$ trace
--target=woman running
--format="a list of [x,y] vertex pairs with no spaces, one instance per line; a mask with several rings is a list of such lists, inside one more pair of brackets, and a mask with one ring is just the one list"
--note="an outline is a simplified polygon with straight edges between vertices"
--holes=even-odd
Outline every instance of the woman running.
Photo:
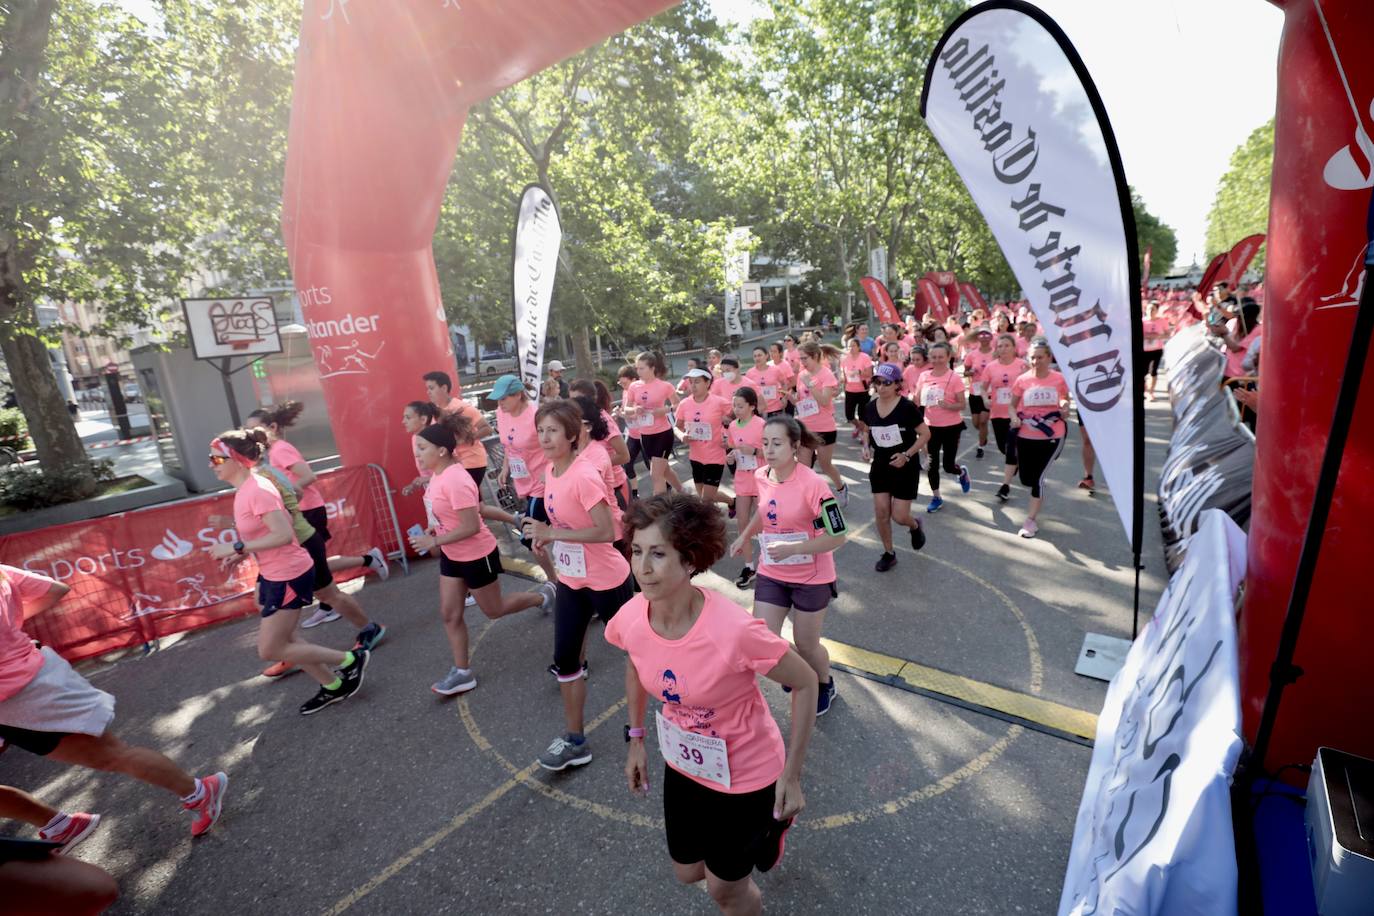
[[845,378],[844,395],[845,420],[853,426],[853,434],[857,438],[861,432],[855,421],[863,407],[870,399],[870,387],[873,377],[874,369],[872,359],[862,352],[856,339],[851,337],[847,343],[847,351],[841,361],[841,370]]
[[668,370],[661,356],[655,352],[645,351],[638,355],[635,365],[638,379],[628,388],[626,414],[628,423],[638,429],[643,453],[649,462],[654,494],[662,493],[671,483],[680,491],[681,483],[669,464],[675,440],[670,417],[678,402],[677,394],[670,383],[664,380]]
[[920,376],[929,367],[928,356],[928,347],[924,344],[915,344],[908,352],[907,364],[902,369],[902,396],[915,399]]
[[846,541],[846,527],[841,510],[827,482],[796,458],[799,448],[817,449],[820,440],[793,418],[782,416],[767,420],[763,434],[763,450],[767,465],[756,472],[759,505],[752,520],[731,545],[731,556],[744,556],[748,540],[758,534],[761,542],[760,568],[755,578],[755,615],[764,619],[775,634],[780,633],[783,621],[793,612],[793,641],[816,675],[819,685],[817,716],[828,713],[836,693],[827,651],[820,640],[829,599],[837,596],[834,551]]
[[950,368],[951,348],[947,343],[935,343],[928,350],[930,366],[920,374],[917,385],[918,402],[925,412],[925,419],[931,433],[927,447],[930,459],[927,473],[933,496],[927,507],[927,513],[937,512],[944,504],[939,494],[940,470],[942,466],[947,473],[956,476],[964,493],[969,492],[971,485],[967,468],[957,463],[958,446],[961,432],[965,427],[961,412],[965,404],[965,388],[962,378]]
[[[497,420],[498,434],[503,447],[503,466],[498,479],[498,486],[503,487],[511,480],[519,497],[526,501],[522,517],[547,522],[544,500],[544,471],[547,462],[536,429],[536,409],[519,377],[507,374],[497,379],[489,395],[490,399],[497,402]],[[533,553],[548,581],[557,582],[557,575],[552,561],[543,553],[534,549],[533,543],[526,535],[520,542]]]
[[1031,346],[1031,370],[1019,377],[1013,385],[1012,424],[1018,435],[1017,451],[1021,483],[1031,489],[1028,516],[1017,534],[1024,538],[1034,538],[1038,531],[1037,516],[1043,504],[1042,487],[1044,477],[1050,465],[1062,449],[1066,431],[1065,418],[1069,403],[1069,389],[1061,373],[1051,369],[1052,358],[1048,343],[1040,337]]
[[782,412],[785,399],[787,376],[775,366],[768,364],[768,351],[759,345],[752,350],[753,366],[746,373],[746,379],[758,393],[763,402],[764,416],[769,417]]
[[469,634],[464,618],[465,601],[470,592],[482,613],[491,621],[535,606],[551,607],[554,586],[546,581],[537,591],[503,595],[499,579],[503,569],[496,540],[480,516],[480,495],[475,482],[457,457],[463,442],[471,437],[472,430],[466,415],[449,414],[418,432],[417,459],[431,475],[424,497],[428,525],[424,533],[410,538],[411,547],[420,553],[440,549],[440,615],[451,648],[453,664],[449,672],[430,687],[433,692],[444,697],[466,692],[478,686],[469,664]]
[[620,394],[620,401],[612,410],[613,416],[619,420],[624,429],[629,458],[625,467],[628,495],[630,502],[637,498],[636,465],[643,459],[646,469],[648,469],[648,459],[643,457],[639,429],[634,422],[630,422],[627,411],[630,406],[628,390],[637,378],[635,367],[626,365],[619,369],[617,375],[617,384]]
[[832,460],[837,434],[833,401],[841,388],[827,361],[839,357],[839,352],[835,347],[809,341],[801,346],[802,370],[798,377],[796,390],[788,397],[796,408],[797,417],[821,442],[815,450],[803,447],[798,459],[810,467],[818,456],[822,472],[834,483],[833,489],[841,507],[847,506],[849,495],[847,487]]
[[980,326],[963,337],[968,344],[962,358],[965,379],[970,391],[968,402],[970,415],[978,434],[978,444],[976,448],[976,458],[983,459],[988,440],[989,424],[991,413],[987,399],[986,388],[983,378],[983,372],[987,365],[996,359],[992,333],[988,328]]
[[[798,341],[793,335],[789,334],[783,338],[784,351],[783,355],[794,374],[800,371],[800,352],[798,348]],[[808,339],[809,332],[803,332],[803,340]]]
[[[727,438],[734,464],[735,514],[737,530],[741,535],[756,515],[758,489],[756,475],[762,455],[764,420],[759,414],[758,394],[751,388],[742,387],[736,393],[732,403],[734,419],[727,428]],[[747,588],[755,575],[753,564],[753,541],[746,539],[743,554],[745,565],[734,582],[739,589]]]
[[724,471],[726,457],[723,441],[725,426],[732,408],[731,403],[710,393],[712,379],[708,370],[694,369],[688,372],[687,377],[692,386],[690,395],[679,402],[676,408],[676,428],[684,432],[689,444],[689,459],[697,495],[708,502],[714,502]]
[[418,433],[427,426],[439,420],[440,412],[431,402],[416,400],[408,403],[403,410],[402,419],[402,426],[411,437],[411,452],[416,464],[417,476],[401,489],[402,496],[407,496],[417,491],[422,491],[428,484],[431,473],[421,465],[416,450],[418,443]]
[[1153,303],[1149,303],[1145,308],[1145,315],[1142,323],[1143,341],[1143,359],[1142,371],[1148,376],[1147,385],[1147,393],[1152,401],[1157,400],[1155,393],[1158,371],[1163,357],[1163,348],[1169,337],[1169,323],[1164,319],[1162,310]]
[[[316,475],[301,453],[284,438],[284,430],[294,424],[305,408],[299,402],[288,400],[280,404],[257,409],[250,413],[244,425],[245,429],[263,428],[270,444],[267,456],[272,466],[285,473],[295,488],[301,513],[327,545],[331,537],[328,524],[328,514],[323,497],[315,485]],[[380,548],[373,547],[364,556],[328,557],[328,571],[339,572],[361,566],[373,570],[383,582],[389,576],[389,566]],[[339,619],[340,615],[326,599],[301,625],[307,629]],[[350,615],[350,622],[357,624],[356,615]]]
[[1011,407],[1013,400],[1012,384],[1023,374],[1029,370],[1029,365],[1016,354],[1015,337],[1007,332],[998,336],[995,351],[995,359],[984,367],[982,379],[987,397],[990,403],[990,420],[997,448],[1005,458],[1004,479],[996,494],[998,499],[1005,502],[1010,497],[1010,485],[1017,471],[1017,438],[1011,431]]
[[[645,721],[649,696],[663,702],[654,728],[663,757],[663,810],[668,849],[678,881],[689,884],[705,880],[708,892],[724,914],[761,914],[763,900],[751,872],[770,870],[780,860],[791,821],[805,806],[800,777],[814,721],[811,711],[816,676],[796,650],[741,607],[718,594],[691,584],[691,577],[710,568],[725,553],[724,521],[712,506],[689,496],[670,494],[636,504],[629,516],[634,571],[643,588],[606,626],[606,640],[627,652],[625,687],[628,712],[626,778],[631,794],[647,795],[650,788]],[[791,737],[786,746],[757,682],[761,674],[791,690]]]
[[795,402],[788,396],[795,390],[797,373],[786,358],[783,343],[775,342],[769,345],[769,364],[775,367],[779,370],[782,381],[783,395],[783,410],[790,415],[795,415]]
[[595,404],[606,426],[605,439],[598,440],[612,466],[610,478],[620,510],[628,508],[630,497],[626,467],[630,460],[625,437],[611,412],[612,408],[610,394],[604,383],[599,380],[576,379],[570,384],[570,391],[574,397],[586,397]]
[[866,405],[858,420],[871,440],[872,458],[869,477],[875,512],[875,523],[885,550],[875,566],[877,572],[886,572],[898,563],[893,544],[891,524],[893,520],[909,529],[912,550],[920,550],[927,541],[921,523],[910,511],[919,489],[920,467],[917,457],[931,434],[924,421],[924,410],[900,395],[901,376],[896,367],[886,364],[878,368],[874,381],[878,397]]
[[292,523],[280,495],[269,481],[253,472],[264,447],[248,430],[229,430],[211,442],[210,461],[216,477],[235,488],[234,507],[235,529],[238,539],[233,544],[218,543],[209,549],[213,558],[237,563],[252,555],[258,565],[257,590],[261,619],[258,635],[259,655],[265,661],[280,661],[302,669],[320,684],[317,694],[300,706],[301,715],[310,715],[353,695],[361,687],[370,653],[362,646],[341,653],[306,641],[296,633],[300,609],[309,605],[313,597],[316,568],[310,553],[296,543]]
[[739,359],[728,355],[721,360],[719,377],[713,380],[710,392],[714,395],[730,402],[739,388],[746,383],[740,369]]
[[588,763],[593,757],[584,733],[584,708],[587,691],[581,668],[584,639],[593,616],[608,622],[634,594],[628,562],[612,544],[616,539],[613,503],[593,462],[576,460],[576,451],[583,432],[583,413],[573,402],[557,400],[540,405],[537,412],[538,435],[546,458],[545,503],[548,521],[526,520],[525,531],[539,553],[551,555],[559,576],[556,588],[554,658],[564,709],[566,732],[555,739],[537,761],[544,769],[558,771]]

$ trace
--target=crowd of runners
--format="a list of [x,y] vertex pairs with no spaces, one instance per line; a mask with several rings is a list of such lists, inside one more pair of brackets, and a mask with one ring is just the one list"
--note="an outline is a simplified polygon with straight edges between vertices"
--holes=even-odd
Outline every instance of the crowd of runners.
[[[806,748],[817,718],[832,710],[837,694],[822,636],[827,608],[839,593],[835,553],[845,544],[851,490],[832,459],[841,434],[858,439],[883,550],[875,571],[890,572],[899,560],[892,525],[906,529],[913,552],[926,544],[925,516],[943,509],[952,482],[967,494],[973,483],[959,443],[971,426],[977,460],[994,448],[1005,464],[997,499],[1009,501],[1017,480],[1029,492],[1019,536],[1035,538],[1045,498],[1043,481],[1069,433],[1070,392],[1029,309],[1001,306],[941,322],[908,317],[870,337],[865,323],[846,329],[837,348],[805,332],[753,350],[746,362],[712,350],[675,384],[660,353],[644,352],[618,373],[618,398],[601,381],[550,379],[539,400],[516,375],[501,376],[490,393],[502,458],[494,484],[515,489],[522,510],[513,514],[482,498],[492,426],[441,371],[424,375],[426,397],[402,406],[401,422],[412,437],[416,475],[401,492],[422,494],[428,522],[411,530],[409,546],[420,555],[437,554],[438,616],[453,659],[429,689],[444,697],[476,689],[464,608],[474,605],[490,620],[537,608],[552,616],[550,673],[559,685],[564,727],[536,758],[550,772],[587,765],[594,757],[584,729],[588,634],[594,618],[605,623],[605,640],[626,652],[626,781],[634,794],[651,790],[646,738],[652,733],[665,759],[662,786],[668,849],[677,879],[706,884],[724,913],[758,913],[762,897],[751,875],[778,862],[791,821],[805,805],[801,780]],[[299,712],[310,716],[356,693],[386,628],[334,583],[333,572],[361,566],[385,579],[388,571],[383,553],[331,558],[325,506],[307,461],[286,439],[301,405],[289,402],[256,410],[242,429],[224,431],[210,443],[208,459],[220,480],[234,488],[233,541],[213,549],[226,566],[251,558],[257,566],[258,650],[271,678],[299,668],[318,684]],[[0,567],[0,739],[59,761],[132,776],[171,791],[191,814],[193,836],[211,829],[219,815],[229,780],[223,772],[194,778],[157,751],[125,745],[112,733],[113,700],[23,633],[22,622],[61,601],[65,585],[9,566]],[[58,811],[18,789],[0,787],[0,814],[38,826],[42,853],[8,840],[0,876],[18,912],[62,897],[68,912],[96,912],[114,898],[113,883],[102,869],[46,851],[68,849],[97,827],[98,815]],[[514,532],[546,579],[533,591],[503,591],[501,555],[490,522]],[[753,589],[752,608],[690,581],[728,557],[737,588]],[[358,631],[349,648],[326,648],[301,632],[341,616]],[[790,735],[785,741],[758,684],[762,674],[791,695]],[[1153,377],[1171,325],[1150,325],[1146,367]],[[1085,489],[1094,489],[1091,447],[1084,432]],[[930,491],[922,514],[918,502],[923,475]],[[680,476],[674,460],[684,442],[687,462]],[[647,699],[663,704],[649,724]]]

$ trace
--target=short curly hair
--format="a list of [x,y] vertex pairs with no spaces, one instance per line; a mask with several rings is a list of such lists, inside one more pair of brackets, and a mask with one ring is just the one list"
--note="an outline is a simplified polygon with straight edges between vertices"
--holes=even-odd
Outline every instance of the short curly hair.
[[660,527],[666,539],[681,556],[692,575],[706,571],[724,556],[727,544],[725,523],[721,512],[712,504],[697,497],[676,492],[669,492],[632,503],[624,519],[628,539],[632,542],[635,533],[656,526]]

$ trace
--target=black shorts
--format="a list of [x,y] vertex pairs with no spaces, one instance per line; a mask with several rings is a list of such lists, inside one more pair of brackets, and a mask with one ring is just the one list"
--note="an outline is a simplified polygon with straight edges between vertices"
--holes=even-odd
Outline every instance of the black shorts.
[[759,572],[755,579],[755,601],[783,608],[793,608],[802,612],[818,612],[826,609],[831,599],[838,597],[836,582],[804,585],[779,581]]
[[[280,609],[297,610],[312,603],[314,590],[315,570],[311,569],[290,581],[277,581],[267,580],[260,575],[257,580],[258,588],[257,599],[261,607],[260,613],[262,618],[270,617]],[[288,586],[294,594],[290,600],[285,599]]]
[[884,461],[880,462],[876,460],[870,468],[869,476],[870,488],[873,494],[886,493],[895,499],[914,500],[919,492],[920,466],[917,459],[912,458],[902,468],[896,468]]
[[982,413],[988,413],[990,410],[982,396],[974,395],[968,396],[968,404],[971,415],[975,416]]
[[822,445],[834,445],[837,441],[837,431],[832,430],[825,432],[813,432],[821,441]]
[[1142,373],[1148,375],[1153,378],[1157,377],[1158,370],[1161,364],[1163,353],[1162,349],[1148,350],[1143,351]]
[[38,731],[0,724],[0,738],[9,744],[39,756],[46,756],[56,749],[59,743],[71,733]]
[[464,469],[472,478],[480,493],[480,489],[487,469],[485,466],[480,468],[469,468],[465,467]]
[[721,482],[724,471],[724,464],[704,464],[694,460],[690,461],[693,482],[700,486],[707,486],[718,487]]
[[871,400],[871,395],[868,390],[857,392],[846,391],[844,397],[844,412],[846,421],[852,423],[866,404]]
[[326,507],[322,506],[300,511],[302,515],[322,537],[324,542],[328,542],[331,537],[328,525],[328,515]]
[[661,432],[653,433],[641,432],[640,439],[642,452],[647,464],[654,458],[660,458],[669,459],[676,441],[672,428]]
[[556,587],[554,618],[554,663],[560,683],[578,680],[581,676],[581,653],[587,629],[594,616],[607,623],[635,594],[633,575],[628,575],[621,585],[600,592],[589,588],[572,588],[560,581]]
[[[542,497],[529,496],[527,500],[525,512],[526,517],[548,524],[549,518],[544,507],[544,501]],[[528,549],[532,549],[532,542],[529,538],[521,537],[520,543]]]
[[665,830],[670,857],[678,864],[691,865],[701,862],[711,874],[725,881],[738,881],[750,875],[759,856],[758,845],[774,823],[772,815],[777,783],[751,792],[734,794],[709,788],[680,773],[665,763],[663,782],[663,798]]
[[324,536],[318,531],[301,545],[309,553],[314,564],[314,587],[317,591],[326,588],[332,584],[334,580],[328,564],[327,550]]
[[477,560],[465,561],[454,560],[443,554],[440,548],[440,576],[462,579],[469,591],[479,589],[496,582],[503,570],[500,558],[499,548],[495,548],[486,556]]

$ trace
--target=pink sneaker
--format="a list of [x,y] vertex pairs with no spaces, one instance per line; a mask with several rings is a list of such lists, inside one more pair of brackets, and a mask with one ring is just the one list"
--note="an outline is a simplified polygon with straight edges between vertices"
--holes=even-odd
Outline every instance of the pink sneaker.
[[193,837],[199,836],[207,832],[216,822],[220,816],[223,796],[227,789],[228,781],[226,773],[220,772],[211,776],[203,778],[201,782],[204,794],[200,801],[183,805],[187,810],[195,813],[192,828]]
[[1034,519],[1028,518],[1023,524],[1018,533],[1020,537],[1029,539],[1035,537],[1038,532],[1038,526]]
[[101,815],[80,812],[68,814],[68,823],[60,830],[52,833],[38,832],[42,840],[63,844],[56,852],[61,855],[66,854],[83,840],[94,832],[98,826],[101,819]]

